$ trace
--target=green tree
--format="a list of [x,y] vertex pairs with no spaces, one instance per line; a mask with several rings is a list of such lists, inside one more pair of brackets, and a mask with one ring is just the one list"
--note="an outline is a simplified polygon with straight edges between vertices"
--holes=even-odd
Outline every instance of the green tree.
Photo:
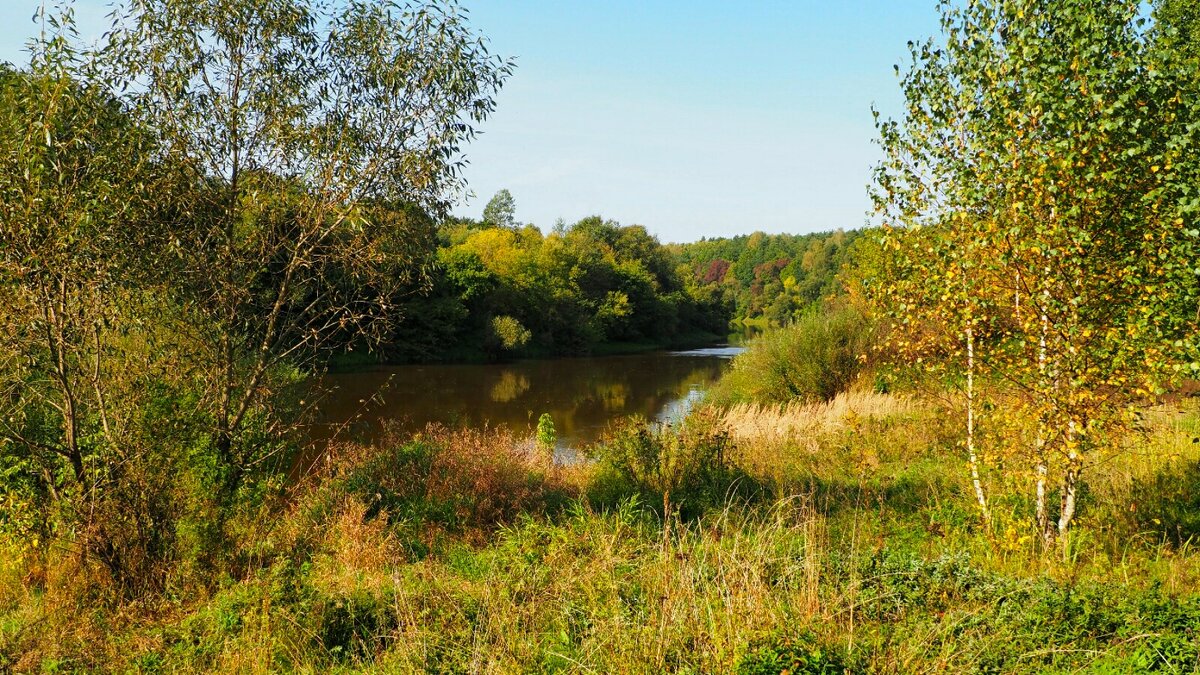
[[531,337],[530,331],[523,326],[520,321],[510,316],[503,315],[494,317],[490,323],[491,331],[488,344],[496,355],[512,353],[524,347],[529,341]]
[[1194,58],[1200,59],[1200,8],[1193,2],[1186,0],[1159,0],[1155,5],[1155,19],[1159,30],[1157,36],[1163,47],[1173,53],[1173,57]]
[[511,193],[506,189],[500,189],[491,199],[485,207],[481,217],[483,222],[494,226],[515,229],[518,225],[515,219],[515,204]]
[[290,382],[289,367],[313,365],[321,352],[354,338],[370,343],[385,335],[396,308],[392,300],[397,286],[419,281],[429,251],[411,231],[382,216],[391,204],[410,204],[441,216],[462,184],[460,149],[494,107],[494,96],[513,66],[490,55],[453,2],[396,2],[384,0],[334,5],[303,0],[133,0],[118,14],[105,51],[112,81],[140,123],[157,136],[166,164],[179,172],[182,190],[165,197],[176,201],[180,217],[166,227],[174,235],[164,249],[161,282],[183,310],[182,320],[190,325],[188,346],[205,392],[200,407],[212,420],[214,444],[232,488],[251,467],[263,465],[262,447],[245,437],[248,421],[275,418],[274,396]]
[[91,57],[77,49],[70,10],[59,15],[41,14],[45,29],[31,44],[28,71],[0,70],[0,289],[0,448],[0,532],[27,541],[47,540],[52,532],[72,532],[74,548],[87,560],[101,563],[122,587],[151,584],[145,563],[160,556],[169,542],[170,489],[176,464],[165,448],[187,432],[186,414],[181,414],[174,430],[164,429],[144,413],[157,405],[171,406],[174,372],[159,316],[164,303],[146,282],[159,191],[172,187],[158,178],[152,139],[133,122],[103,84],[95,80]]
[[[114,27],[99,51],[77,48],[69,13],[45,17],[43,34],[33,41],[29,72],[0,71],[0,306],[0,469],[4,527],[35,541],[53,532],[71,537],[74,550],[102,563],[125,588],[147,588],[147,574],[191,532],[210,543],[238,490],[280,463],[295,410],[281,394],[333,346],[378,340],[397,315],[397,298],[426,285],[425,269],[435,247],[432,221],[415,213],[443,214],[462,183],[460,149],[489,112],[512,64],[491,57],[452,3],[358,2],[336,6],[303,0],[131,0],[114,14]],[[183,511],[203,517],[183,524]]]

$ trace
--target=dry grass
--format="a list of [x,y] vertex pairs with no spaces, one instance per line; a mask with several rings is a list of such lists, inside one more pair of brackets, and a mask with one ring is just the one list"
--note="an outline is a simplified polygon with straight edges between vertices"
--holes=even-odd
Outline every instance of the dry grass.
[[[498,531],[485,548],[462,546],[414,563],[397,553],[371,522],[358,523],[351,507],[339,513],[305,580],[317,592],[310,604],[281,604],[279,587],[266,578],[229,590],[239,597],[236,628],[221,629],[230,601],[217,600],[204,611],[213,617],[200,635],[215,649],[202,664],[187,660],[180,663],[215,672],[266,673],[286,663],[289,670],[316,673],[337,664],[351,671],[512,673],[517,672],[731,672],[749,643],[764,635],[826,625],[837,609],[823,606],[822,562],[828,554],[824,520],[802,501],[792,500],[753,515],[733,508],[691,524],[677,524],[666,541],[659,526],[634,507],[607,514],[580,510],[556,523],[530,519]],[[378,619],[353,639],[364,644],[367,656],[346,659],[323,648],[319,636],[342,605],[368,611]],[[338,537],[365,534],[366,538],[347,547]]]
[[812,477],[829,478],[850,471],[874,470],[889,459],[922,453],[941,441],[938,436],[943,426],[935,413],[908,397],[852,389],[824,403],[756,404],[737,404],[719,412],[720,423],[728,429],[737,446],[740,465],[754,476],[789,494],[799,479],[801,483]]
[[99,621],[97,608],[113,605],[112,599],[105,595],[107,577],[92,566],[86,565],[74,551],[56,547],[36,557],[45,577],[36,580],[36,589],[23,584],[24,600],[9,618],[25,625],[28,629],[0,635],[0,651],[20,653],[13,666],[15,672],[33,672],[65,666],[70,670],[92,670],[96,664],[118,659],[122,656],[116,646],[106,639],[108,631],[125,627],[129,614],[146,609],[141,606],[128,607],[104,621]]
[[472,429],[452,430],[432,425],[415,440],[435,448],[425,488],[427,496],[434,500],[460,500],[465,495],[472,496],[462,504],[460,515],[469,522],[487,526],[508,522],[522,513],[537,513],[543,511],[546,501],[557,495],[575,494],[569,472],[556,465],[551,454],[540,449],[532,439],[495,429]]
[[348,596],[359,589],[379,593],[390,578],[389,567],[406,558],[399,543],[388,526],[386,514],[369,517],[367,506],[358,498],[348,498],[331,519],[328,528],[324,530],[319,553],[313,556],[313,583],[321,591],[332,596]]
[[785,442],[805,444],[807,440],[828,432],[844,429],[863,419],[887,417],[909,413],[916,409],[916,403],[909,397],[863,391],[852,391],[839,394],[831,401],[818,403],[795,402],[781,405],[759,404],[737,404],[726,409],[721,419],[738,441],[774,443]]
[[[454,429],[432,424],[421,433],[410,437],[395,430],[376,446],[346,444],[333,448],[296,492],[308,500],[335,483],[356,486],[352,490],[369,490],[359,496],[368,502],[390,496],[413,506],[443,506],[454,521],[467,529],[485,532],[524,514],[538,514],[577,495],[584,471],[556,465],[551,455],[539,449],[533,440],[499,429]],[[393,512],[392,517],[407,517]],[[368,503],[373,507],[389,505]]]

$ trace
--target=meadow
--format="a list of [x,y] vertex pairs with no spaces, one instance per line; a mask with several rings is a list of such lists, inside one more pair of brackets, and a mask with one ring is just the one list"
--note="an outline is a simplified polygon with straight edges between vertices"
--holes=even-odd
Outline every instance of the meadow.
[[993,523],[985,527],[972,503],[958,429],[941,403],[916,394],[877,394],[860,384],[825,403],[740,404],[700,410],[674,430],[635,424],[614,431],[586,463],[556,466],[536,441],[503,432],[433,427],[414,437],[396,436],[374,447],[343,444],[305,478],[237,517],[234,561],[217,584],[198,585],[185,569],[169,570],[163,594],[129,603],[69,551],[5,559],[0,596],[0,663],[10,670],[161,672],[684,672],[793,673],[894,672],[1192,672],[1200,657],[1196,502],[1200,499],[1200,409],[1190,397],[1145,410],[1145,425],[1114,458],[1088,473],[1077,526],[1058,550],[1047,553],[1032,532],[1029,500],[997,483]]

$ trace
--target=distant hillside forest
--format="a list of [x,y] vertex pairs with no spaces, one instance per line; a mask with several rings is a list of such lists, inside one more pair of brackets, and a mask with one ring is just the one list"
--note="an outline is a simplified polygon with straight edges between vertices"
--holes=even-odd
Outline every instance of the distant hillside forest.
[[825,299],[842,293],[837,277],[842,266],[848,259],[852,244],[860,238],[861,231],[838,231],[800,235],[755,233],[728,238],[704,239],[695,243],[670,245],[669,250],[690,272],[698,284],[705,288],[717,288],[735,305],[734,322],[761,326],[789,324]]
[[399,291],[397,301],[404,309],[378,356],[390,361],[492,360],[522,356],[575,355],[661,346],[690,346],[723,340],[744,323],[758,327],[788,324],[820,300],[839,293],[836,275],[857,232],[792,235],[755,234],[664,246],[641,225],[622,225],[595,215],[571,224],[560,222],[547,232],[515,220],[513,195],[502,189],[489,203],[481,219],[453,218],[438,225],[416,212],[401,212],[405,228],[420,237],[427,256],[424,273]]

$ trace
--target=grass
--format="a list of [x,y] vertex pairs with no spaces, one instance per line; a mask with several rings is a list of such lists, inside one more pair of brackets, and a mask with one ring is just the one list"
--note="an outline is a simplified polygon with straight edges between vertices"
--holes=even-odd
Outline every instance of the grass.
[[735,404],[722,409],[722,420],[736,438],[748,443],[797,443],[808,439],[815,440],[819,434],[847,427],[867,418],[882,419],[903,415],[914,410],[916,406],[909,397],[854,390],[837,394],[832,400],[815,403],[796,401],[777,405],[748,403]]
[[[1200,494],[1200,417],[1193,402],[1146,411],[1143,432],[1092,469],[1069,556],[1045,555],[1018,525],[1028,505],[998,498],[996,527],[983,529],[973,509],[957,444],[959,431],[934,403],[900,396],[851,391],[825,403],[739,406],[709,414],[729,431],[729,463],[763,488],[691,514],[667,516],[634,485],[605,463],[558,468],[530,440],[492,431],[428,430],[414,438],[395,436],[378,447],[345,446],[275,503],[246,518],[231,571],[202,585],[177,575],[164,594],[128,602],[105,593],[103,579],[62,545],[0,560],[0,670],[159,672],[742,672],[1193,672],[1200,657],[1200,558],[1195,549],[1195,501]],[[587,496],[604,480],[611,502]]]

